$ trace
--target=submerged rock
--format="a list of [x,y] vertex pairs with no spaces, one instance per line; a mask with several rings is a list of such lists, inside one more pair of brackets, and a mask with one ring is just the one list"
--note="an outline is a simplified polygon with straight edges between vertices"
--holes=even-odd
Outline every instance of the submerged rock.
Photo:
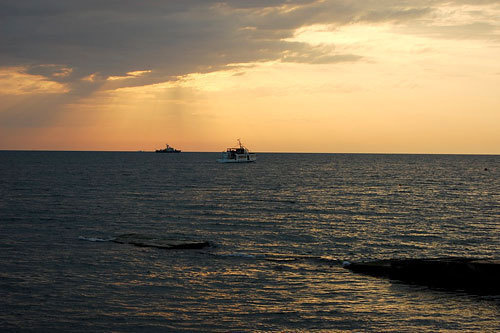
[[409,283],[423,285],[448,290],[459,290],[481,294],[496,295],[500,294],[500,260],[462,258],[436,258],[434,259],[395,259],[381,260],[366,262],[345,262],[344,267],[354,272],[365,274],[378,277],[383,277]]
[[123,244],[129,244],[141,247],[150,247],[164,249],[199,249],[204,248],[210,246],[210,243],[206,241],[196,241],[190,240],[174,239],[164,238],[160,236],[153,236],[149,235],[137,234],[131,233],[133,234],[127,234],[121,235],[112,240],[113,242]]

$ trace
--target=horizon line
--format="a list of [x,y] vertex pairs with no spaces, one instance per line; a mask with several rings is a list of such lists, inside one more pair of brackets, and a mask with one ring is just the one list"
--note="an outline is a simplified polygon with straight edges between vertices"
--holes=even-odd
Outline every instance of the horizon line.
[[[457,153],[441,152],[437,153],[433,152],[311,152],[295,151],[297,152],[289,151],[251,151],[255,153],[266,154],[339,154],[352,154],[367,155],[371,154],[376,155],[462,155],[485,156],[499,156],[500,153]],[[79,150],[57,149],[0,149],[0,152],[101,152],[130,153],[155,153],[155,150]],[[181,151],[181,153],[219,153],[222,151]]]

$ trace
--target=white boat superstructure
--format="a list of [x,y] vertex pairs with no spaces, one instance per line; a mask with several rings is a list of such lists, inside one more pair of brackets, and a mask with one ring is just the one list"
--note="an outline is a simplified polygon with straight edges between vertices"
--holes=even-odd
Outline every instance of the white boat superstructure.
[[223,152],[221,158],[216,161],[223,163],[247,163],[256,161],[256,154],[251,152],[246,148],[242,144],[239,138],[238,140],[239,148],[227,148],[227,150]]

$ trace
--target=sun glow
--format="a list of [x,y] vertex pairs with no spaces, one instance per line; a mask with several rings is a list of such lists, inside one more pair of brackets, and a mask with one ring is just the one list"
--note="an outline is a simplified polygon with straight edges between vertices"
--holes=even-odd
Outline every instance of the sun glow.
[[[4,67],[0,68],[0,148],[128,150],[152,150],[162,147],[166,141],[184,151],[220,151],[240,137],[254,151],[315,152],[496,153],[500,153],[498,88],[500,84],[499,5],[455,5],[445,4],[408,19],[354,20],[347,25],[342,19],[305,19],[302,24],[278,25],[268,19],[276,15],[279,20],[304,14],[302,5],[249,7],[235,9],[227,4],[215,8],[229,26],[233,26],[238,38],[207,45],[198,40],[193,46],[208,52],[179,60],[180,68],[147,57],[136,65],[107,68],[96,66],[47,65]],[[253,42],[260,53],[245,55],[256,51],[247,47],[247,42]],[[313,11],[326,4],[320,1],[309,6]],[[235,12],[249,20],[233,22]],[[224,29],[215,31],[228,39]],[[237,56],[231,57],[232,47]]]
[[[25,67],[8,67],[6,68],[0,68],[0,95],[17,95],[40,94],[59,94],[68,92],[69,90],[66,85],[56,82],[48,80],[43,76],[39,75],[26,74],[27,68]],[[60,73],[56,73],[55,76],[59,75],[67,75],[67,71],[66,74]]]
[[125,74],[127,75],[123,76],[111,76],[106,79],[112,81],[115,80],[120,80],[134,78],[140,77],[152,72],[151,70],[142,70],[140,71],[132,71]]

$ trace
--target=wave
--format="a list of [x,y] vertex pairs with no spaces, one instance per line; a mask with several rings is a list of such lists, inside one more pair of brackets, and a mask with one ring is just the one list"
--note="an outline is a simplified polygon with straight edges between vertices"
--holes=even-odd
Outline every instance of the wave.
[[324,256],[297,255],[278,254],[278,253],[255,254],[239,252],[229,253],[205,252],[207,254],[219,257],[232,258],[242,258],[251,259],[274,262],[278,263],[297,262],[313,262],[320,265],[338,266],[342,266],[342,263],[346,261]]
[[246,258],[250,258],[252,259],[257,258],[257,255],[248,254],[244,253],[231,253],[227,254],[217,254],[217,256],[224,257],[233,257]]
[[113,238],[109,238],[105,239],[97,237],[91,237],[79,236],[78,238],[79,240],[95,242],[105,242],[112,241],[115,239]]

